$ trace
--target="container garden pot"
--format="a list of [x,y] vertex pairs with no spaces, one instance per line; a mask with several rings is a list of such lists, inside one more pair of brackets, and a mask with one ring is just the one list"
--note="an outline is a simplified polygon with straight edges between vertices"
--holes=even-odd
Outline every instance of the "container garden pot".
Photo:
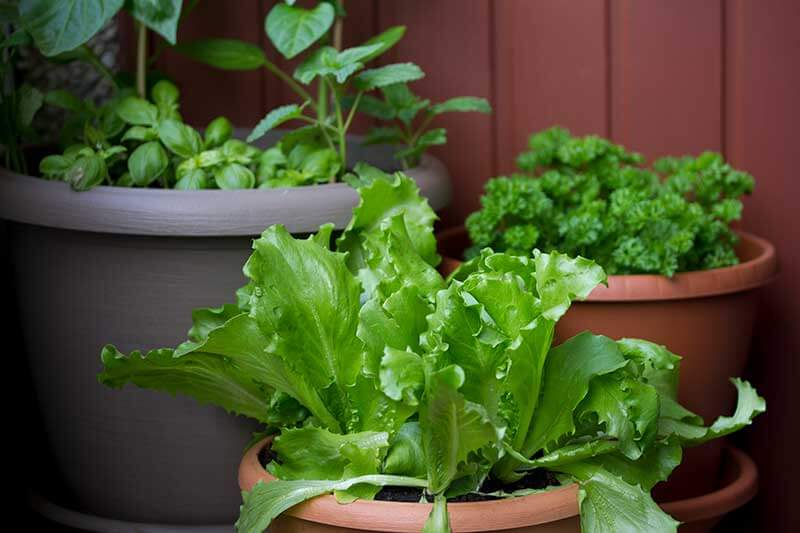
[[[741,239],[737,251],[741,263],[731,267],[702,271],[680,273],[671,278],[655,275],[627,275],[609,276],[607,287],[599,286],[583,302],[575,302],[556,325],[556,343],[586,330],[616,339],[626,337],[641,338],[661,344],[682,357],[679,396],[680,403],[703,417],[707,423],[719,416],[731,413],[735,403],[735,390],[728,378],[743,374],[748,355],[758,303],[758,289],[768,283],[776,274],[777,264],[775,250],[769,242],[748,233],[740,232]],[[712,489],[719,476],[722,446],[718,440],[699,447],[687,450],[682,464],[656,494],[659,498],[668,500],[704,494]],[[449,274],[459,265],[463,252],[470,244],[466,229],[459,227],[445,230],[436,236],[443,259],[441,270]]]
[[[454,532],[560,533],[580,533],[577,484],[571,485],[524,497],[473,503],[453,503],[448,505],[451,527]],[[291,508],[273,522],[269,529],[271,533],[322,533],[389,532],[420,533],[431,509],[431,504],[378,501],[358,501],[345,505],[340,505],[332,495],[315,498]],[[680,533],[705,533],[710,531],[724,515],[739,507],[751,499],[757,491],[757,467],[745,453],[733,447],[727,449],[723,476],[713,490],[701,496],[662,504],[662,509],[684,524],[680,528]],[[266,439],[245,453],[239,468],[239,486],[244,491],[249,491],[259,480],[268,483],[274,479],[260,463],[259,452],[271,442]]]
[[[124,521],[181,524],[233,524],[241,501],[233,476],[254,426],[243,418],[230,416],[220,409],[130,386],[115,392],[96,382],[102,345],[111,341],[123,351],[178,345],[191,322],[191,309],[233,300],[234,291],[245,283],[242,266],[251,251],[251,239],[272,224],[281,223],[292,233],[309,233],[328,221],[343,229],[357,201],[357,193],[344,183],[285,189],[222,191],[188,191],[102,187],[85,192],[73,192],[65,182],[53,182],[0,170],[0,218],[10,221],[8,231],[23,339],[53,464],[67,490],[57,496],[58,502],[82,513]],[[426,155],[419,166],[408,171],[436,210],[449,202],[449,178],[441,161]],[[390,170],[397,166],[389,149],[363,148],[353,138],[350,157]],[[267,146],[277,139],[274,135],[263,140]]]

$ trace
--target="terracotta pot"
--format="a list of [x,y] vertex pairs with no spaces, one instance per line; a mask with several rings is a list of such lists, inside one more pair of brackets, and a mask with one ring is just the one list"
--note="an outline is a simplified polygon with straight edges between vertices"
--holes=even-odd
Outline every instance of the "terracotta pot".
[[[741,241],[737,250],[741,263],[733,267],[677,274],[672,278],[655,275],[631,275],[609,276],[608,285],[596,288],[584,302],[576,302],[557,325],[555,343],[587,330],[616,339],[627,337],[642,338],[664,345],[673,352],[682,356],[679,398],[683,405],[702,416],[709,423],[718,416],[732,413],[735,402],[735,390],[729,381],[730,377],[741,375],[746,364],[757,307],[758,288],[768,283],[775,275],[777,263],[774,248],[769,242],[741,231]],[[687,451],[683,463],[670,480],[656,492],[661,501],[703,494],[711,490],[718,478],[722,443],[714,442]],[[438,234],[439,251],[444,258],[441,268],[444,273],[451,273],[460,263],[459,259],[470,243],[464,227],[447,229]]]
[[[252,239],[273,223],[281,223],[292,233],[307,234],[328,221],[343,229],[359,197],[346,183],[282,189],[185,191],[101,186],[86,192],[73,192],[66,183],[19,175],[0,168],[0,223],[8,222],[9,249],[14,276],[8,283],[17,294],[21,333],[54,470],[59,473],[59,482],[36,488],[43,498],[82,514],[129,522],[156,522],[193,526],[231,523],[239,510],[240,494],[230,475],[236,468],[255,423],[192,399],[129,386],[116,391],[97,383],[102,345],[112,341],[122,352],[175,345],[185,339],[193,308],[219,305],[233,300],[235,290],[246,282],[241,269],[252,250]],[[408,171],[437,210],[449,202],[450,187],[446,167],[434,157],[425,157],[419,166]],[[352,158],[388,169],[397,168],[390,148],[362,147],[356,137],[349,146]],[[261,146],[274,144],[282,132],[269,132]]]
[[[448,506],[452,529],[455,533],[501,531],[508,533],[579,533],[578,487],[574,484],[544,493],[524,497],[475,503],[453,503]],[[291,508],[269,526],[271,533],[321,533],[368,532],[419,533],[432,508],[430,504],[377,501],[358,501],[345,505],[338,504],[333,496],[320,496]],[[667,503],[662,506],[665,511],[683,523],[680,529],[681,533],[706,533],[727,513],[749,501],[757,493],[757,467],[745,453],[730,447],[725,465],[724,483],[719,489],[699,497]],[[261,465],[258,456],[260,450],[272,441],[268,438],[248,450],[242,460],[238,475],[240,488],[247,492],[259,481],[271,482],[275,479]]]

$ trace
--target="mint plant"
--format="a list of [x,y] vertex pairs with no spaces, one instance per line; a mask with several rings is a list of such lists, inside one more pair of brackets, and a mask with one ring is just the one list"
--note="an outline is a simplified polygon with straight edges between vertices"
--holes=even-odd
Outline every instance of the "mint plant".
[[473,245],[465,255],[475,257],[484,246],[517,255],[530,255],[534,249],[557,250],[594,259],[610,274],[656,273],[668,276],[681,272],[730,266],[739,262],[734,249],[739,239],[729,224],[741,217],[742,205],[740,197],[753,191],[753,176],[730,167],[719,154],[707,152],[697,157],[663,158],[654,162],[651,168],[643,167],[644,158],[598,136],[573,137],[564,129],[552,128],[530,137],[530,150],[520,155],[517,162],[520,172],[490,180],[481,199],[481,209],[467,217],[466,226]]
[[443,128],[429,128],[435,118],[442,114],[454,112],[472,112],[491,113],[491,107],[485,99],[473,97],[456,97],[434,105],[427,99],[421,99],[410,90],[407,84],[400,83],[380,89],[381,99],[367,94],[362,99],[360,108],[362,112],[379,120],[393,122],[393,125],[377,127],[370,130],[365,139],[365,144],[385,144],[403,146],[396,155],[401,161],[404,168],[409,168],[418,164],[422,153],[432,146],[447,144],[447,131]]
[[[309,151],[329,150],[336,154],[338,171],[329,177],[332,182],[343,178],[348,169],[346,136],[357,112],[362,111],[381,120],[397,120],[404,126],[388,128],[397,134],[390,136],[377,128],[367,137],[367,142],[405,145],[396,155],[405,167],[416,164],[427,147],[446,143],[445,129],[427,130],[435,115],[452,111],[491,111],[485,99],[461,97],[433,106],[411,94],[406,84],[424,77],[423,71],[414,63],[398,63],[369,68],[365,66],[390,49],[403,37],[405,30],[403,26],[392,27],[356,47],[342,49],[342,30],[345,13],[343,1],[322,1],[309,9],[295,5],[294,0],[276,3],[266,17],[265,30],[271,42],[283,57],[290,59],[303,56],[292,76],[273,63],[260,48],[249,43],[227,39],[207,39],[179,45],[176,50],[216,68],[232,70],[250,70],[263,68],[286,83],[299,99],[299,103],[281,106],[267,113],[247,138],[249,143],[255,141],[272,129],[292,121],[304,124],[300,132]],[[416,129],[412,128],[413,119],[423,110],[425,118]],[[370,93],[379,90],[385,96],[383,103]],[[288,179],[287,183],[303,184],[297,180]]]
[[[743,429],[766,405],[747,381],[733,380],[740,396],[735,414],[708,425],[676,401],[680,359],[660,345],[633,339],[615,340],[585,332],[553,348],[554,327],[574,299],[586,297],[607,276],[595,262],[554,252],[520,256],[484,250],[445,280],[439,275],[433,226],[436,216],[411,180],[400,172],[392,177],[362,163],[347,180],[357,186],[361,200],[344,232],[334,241],[331,223],[306,239],[294,238],[281,226],[270,226],[253,244],[253,252],[243,269],[250,282],[236,293],[236,303],[195,311],[187,341],[180,346],[124,355],[110,344],[103,349],[100,382],[115,388],[130,383],[146,388],[184,394],[261,422],[274,437],[271,449],[276,458],[265,467],[278,479],[257,484],[245,495],[237,531],[260,533],[281,513],[306,499],[332,493],[342,503],[376,498],[382,487],[411,487],[435,502],[424,532],[450,532],[447,500],[480,492],[487,481],[507,487],[534,469],[554,472],[561,483],[578,483],[582,530],[676,532],[678,524],[651,499],[650,490],[680,463],[682,449]],[[493,492],[499,497],[518,497],[530,492],[505,489]]]

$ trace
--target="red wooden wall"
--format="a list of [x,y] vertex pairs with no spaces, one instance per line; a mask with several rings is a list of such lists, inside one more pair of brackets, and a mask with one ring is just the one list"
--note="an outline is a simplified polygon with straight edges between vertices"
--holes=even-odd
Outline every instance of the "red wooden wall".
[[[454,180],[455,198],[445,222],[457,223],[476,207],[483,183],[493,175],[513,170],[515,157],[532,131],[560,123],[578,133],[600,133],[648,155],[692,153],[707,149],[722,150],[734,164],[753,173],[757,179],[756,193],[747,203],[744,227],[770,239],[778,247],[782,272],[766,294],[749,373],[768,400],[769,410],[743,438],[762,470],[762,492],[749,511],[757,530],[788,531],[800,525],[797,448],[800,418],[792,414],[800,404],[796,359],[800,353],[800,329],[792,323],[800,316],[800,260],[795,201],[800,190],[792,163],[800,148],[793,126],[800,123],[800,2],[791,0],[345,0],[350,15],[345,26],[349,44],[357,44],[375,32],[397,23],[410,26],[406,37],[389,58],[416,61],[429,75],[414,86],[422,95],[437,100],[461,94],[490,98],[496,111],[491,117],[473,114],[448,117],[442,121],[449,130],[449,145],[435,151],[447,164]],[[199,124],[224,113],[240,125],[254,125],[268,108],[291,100],[291,94],[266,73],[222,73],[167,53],[158,65],[183,87],[183,112],[189,120]],[[267,46],[262,20],[273,1],[238,1],[204,0],[182,25],[179,41],[201,37],[236,37]]]

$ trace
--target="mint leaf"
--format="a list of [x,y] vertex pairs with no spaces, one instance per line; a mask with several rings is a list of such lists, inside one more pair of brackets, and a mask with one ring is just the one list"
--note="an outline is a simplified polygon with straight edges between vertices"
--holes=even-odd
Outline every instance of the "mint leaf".
[[300,106],[295,104],[291,104],[278,107],[269,112],[257,125],[249,135],[246,140],[249,144],[259,139],[272,129],[286,122],[297,118],[301,116],[303,107],[307,104]]
[[229,39],[207,39],[178,44],[175,50],[196,60],[216,68],[228,70],[254,70],[262,67],[266,61],[263,51],[259,47],[247,42]]
[[432,106],[430,111],[435,115],[452,112],[470,112],[491,113],[492,109],[488,101],[484,98],[470,97],[457,97]]
[[423,78],[425,74],[418,66],[412,63],[403,63],[399,64],[393,64],[373,69],[366,70],[355,77],[355,86],[361,90],[367,91],[400,83],[405,83]]
[[272,8],[265,21],[265,30],[272,43],[285,58],[291,59],[305,50],[322,37],[331,27],[334,21],[335,13],[333,6],[325,2],[321,2],[314,9],[310,10],[278,3]]

